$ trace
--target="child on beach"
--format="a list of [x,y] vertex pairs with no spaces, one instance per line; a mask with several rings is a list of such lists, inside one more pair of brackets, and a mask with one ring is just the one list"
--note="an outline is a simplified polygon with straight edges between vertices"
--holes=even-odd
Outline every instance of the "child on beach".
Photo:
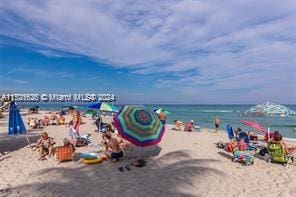
[[109,158],[114,162],[118,161],[119,159],[123,157],[123,152],[121,148],[120,147],[119,141],[115,138],[109,133],[105,133],[103,136],[104,143],[103,143],[105,147],[105,155]]

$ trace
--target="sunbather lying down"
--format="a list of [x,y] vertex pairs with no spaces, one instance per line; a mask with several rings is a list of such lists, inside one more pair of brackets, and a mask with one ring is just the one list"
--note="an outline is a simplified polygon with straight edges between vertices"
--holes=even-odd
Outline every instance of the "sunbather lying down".
[[56,144],[50,136],[49,138],[47,132],[43,132],[41,136],[36,145],[32,146],[38,149],[39,153],[39,160],[43,160],[47,159],[45,157],[47,154],[50,158],[53,153],[54,144]]

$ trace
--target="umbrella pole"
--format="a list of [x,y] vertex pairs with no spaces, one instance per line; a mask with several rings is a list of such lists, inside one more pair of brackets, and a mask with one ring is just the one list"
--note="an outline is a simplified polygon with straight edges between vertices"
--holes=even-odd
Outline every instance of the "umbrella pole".
[[101,127],[102,120],[100,117],[99,128],[99,144],[103,143],[102,142],[102,138]]
[[32,149],[33,151],[32,146],[28,137],[26,133],[25,136],[29,145],[31,149],[31,151]]

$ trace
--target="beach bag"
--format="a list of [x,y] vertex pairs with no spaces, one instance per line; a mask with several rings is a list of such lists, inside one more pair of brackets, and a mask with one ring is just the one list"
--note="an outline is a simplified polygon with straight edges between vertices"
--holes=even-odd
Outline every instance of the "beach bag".
[[61,147],[56,147],[55,152],[55,158],[56,160],[61,162],[66,161],[72,161],[73,159],[73,152],[74,154],[72,147],[68,146],[59,146]]
[[237,142],[233,141],[233,142],[228,143],[226,147],[226,151],[229,152],[233,153],[235,148],[237,148]]
[[268,154],[268,149],[266,148],[264,148],[259,151],[259,155],[264,156],[266,155],[264,154]]

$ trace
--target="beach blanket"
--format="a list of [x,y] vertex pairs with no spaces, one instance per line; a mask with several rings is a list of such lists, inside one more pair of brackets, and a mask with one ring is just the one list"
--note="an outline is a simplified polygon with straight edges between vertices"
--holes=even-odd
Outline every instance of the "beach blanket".
[[250,165],[254,164],[254,157],[249,154],[248,152],[244,151],[240,151],[238,150],[240,149],[236,148],[233,153],[233,161],[236,162],[242,162],[246,164],[246,165]]

